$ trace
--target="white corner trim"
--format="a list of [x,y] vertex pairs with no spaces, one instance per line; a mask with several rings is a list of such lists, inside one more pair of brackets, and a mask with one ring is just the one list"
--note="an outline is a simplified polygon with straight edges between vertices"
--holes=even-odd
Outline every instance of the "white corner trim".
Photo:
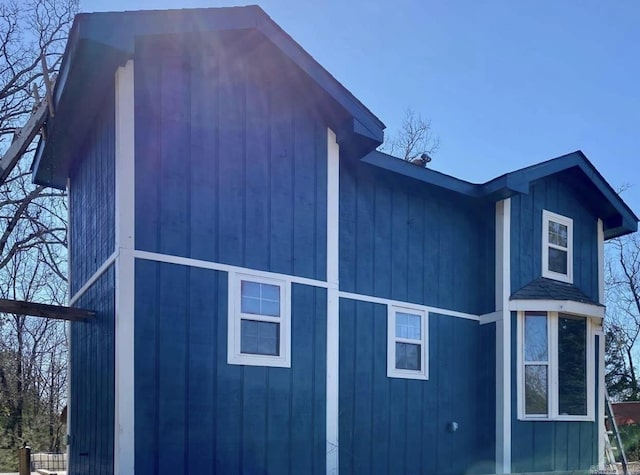
[[115,192],[115,248],[134,249],[135,237],[135,211],[134,207],[135,189],[135,130],[134,91],[134,62],[130,59],[124,67],[120,67],[116,72],[115,84],[116,90],[115,117],[115,163],[116,169]]
[[327,278],[327,333],[326,402],[326,474],[331,475],[337,475],[339,471],[339,147],[335,133],[329,128],[327,134],[327,261],[326,266]]
[[598,263],[598,291],[599,303],[604,304],[605,302],[605,283],[604,270],[605,266],[604,247],[604,234],[603,221],[600,219],[598,219],[597,224],[597,241]]
[[605,308],[597,305],[578,302],[565,300],[513,300],[509,302],[509,309],[513,311],[540,311],[555,312],[571,314],[590,317],[600,319],[604,318],[604,314]]
[[496,467],[496,473],[511,473],[511,420],[512,416],[511,397],[511,315],[509,307],[511,268],[510,270],[511,208],[511,200],[509,198],[496,203],[495,261],[495,298],[496,314],[501,313],[500,317],[494,316],[496,323]]
[[134,311],[135,297],[134,290],[135,258],[133,252],[134,245],[135,211],[134,200],[135,192],[134,173],[135,139],[134,122],[134,66],[131,60],[124,66],[117,69],[115,77],[115,218],[115,387],[114,442],[114,473],[135,473],[135,412],[133,391],[134,387]]
[[598,405],[596,408],[596,419],[598,426],[598,465],[600,469],[603,469],[605,465],[605,436],[607,438],[605,424],[605,397],[606,392],[605,387],[605,335],[602,329],[594,329],[593,334],[593,340],[597,335],[599,338],[598,372],[596,376],[598,379]]

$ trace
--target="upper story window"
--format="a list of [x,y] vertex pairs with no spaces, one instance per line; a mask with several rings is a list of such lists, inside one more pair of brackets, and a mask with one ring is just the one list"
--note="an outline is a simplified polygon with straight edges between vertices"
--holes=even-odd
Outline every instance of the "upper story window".
[[518,354],[520,363],[518,372],[519,412],[520,419],[565,420],[593,420],[593,395],[588,388],[593,388],[594,368],[593,355],[589,345],[589,322],[588,318],[552,312],[520,312],[519,317],[519,335]]
[[388,377],[415,379],[428,379],[427,319],[425,311],[421,310],[390,305],[388,311]]
[[573,219],[544,210],[543,211],[542,262],[542,276],[545,277],[569,283],[573,283]]
[[290,367],[290,318],[289,293],[290,283],[286,281],[249,275],[229,273],[228,355],[228,363],[261,366]]

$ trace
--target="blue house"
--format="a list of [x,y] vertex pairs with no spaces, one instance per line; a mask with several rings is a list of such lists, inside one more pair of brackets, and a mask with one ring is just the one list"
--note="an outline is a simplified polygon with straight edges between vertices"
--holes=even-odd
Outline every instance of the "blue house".
[[71,324],[70,474],[407,474],[580,473],[601,463],[604,424],[603,247],[605,240],[636,231],[638,219],[581,152],[573,152],[477,185],[376,152],[383,139],[384,124],[256,6],[238,8],[81,14],[75,20],[55,91],[55,116],[48,119],[46,141],[40,142],[33,170],[35,182],[69,190],[71,305],[97,311],[96,320]]

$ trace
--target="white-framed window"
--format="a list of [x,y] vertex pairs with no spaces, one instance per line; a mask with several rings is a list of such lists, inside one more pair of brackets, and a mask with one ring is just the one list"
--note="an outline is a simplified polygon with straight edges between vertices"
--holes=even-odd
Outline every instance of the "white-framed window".
[[291,367],[291,319],[289,302],[291,283],[288,281],[240,273],[229,273],[228,346],[228,364],[263,366]]
[[393,305],[388,305],[388,364],[387,373],[388,377],[415,379],[428,379],[428,326],[427,315],[424,310]]
[[573,283],[573,219],[545,210],[543,210],[542,251],[542,276],[553,279],[569,283]]
[[527,311],[518,313],[518,414],[520,419],[535,420],[594,420],[594,371],[595,371],[591,323],[590,318],[554,312]]

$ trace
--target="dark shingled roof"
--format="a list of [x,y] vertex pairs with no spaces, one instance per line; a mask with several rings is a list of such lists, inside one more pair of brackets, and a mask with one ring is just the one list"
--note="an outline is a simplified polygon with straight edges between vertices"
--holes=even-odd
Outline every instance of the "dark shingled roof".
[[512,300],[556,300],[571,301],[601,306],[599,303],[594,301],[577,287],[571,284],[556,281],[542,277],[535,280],[513,293],[510,298]]

